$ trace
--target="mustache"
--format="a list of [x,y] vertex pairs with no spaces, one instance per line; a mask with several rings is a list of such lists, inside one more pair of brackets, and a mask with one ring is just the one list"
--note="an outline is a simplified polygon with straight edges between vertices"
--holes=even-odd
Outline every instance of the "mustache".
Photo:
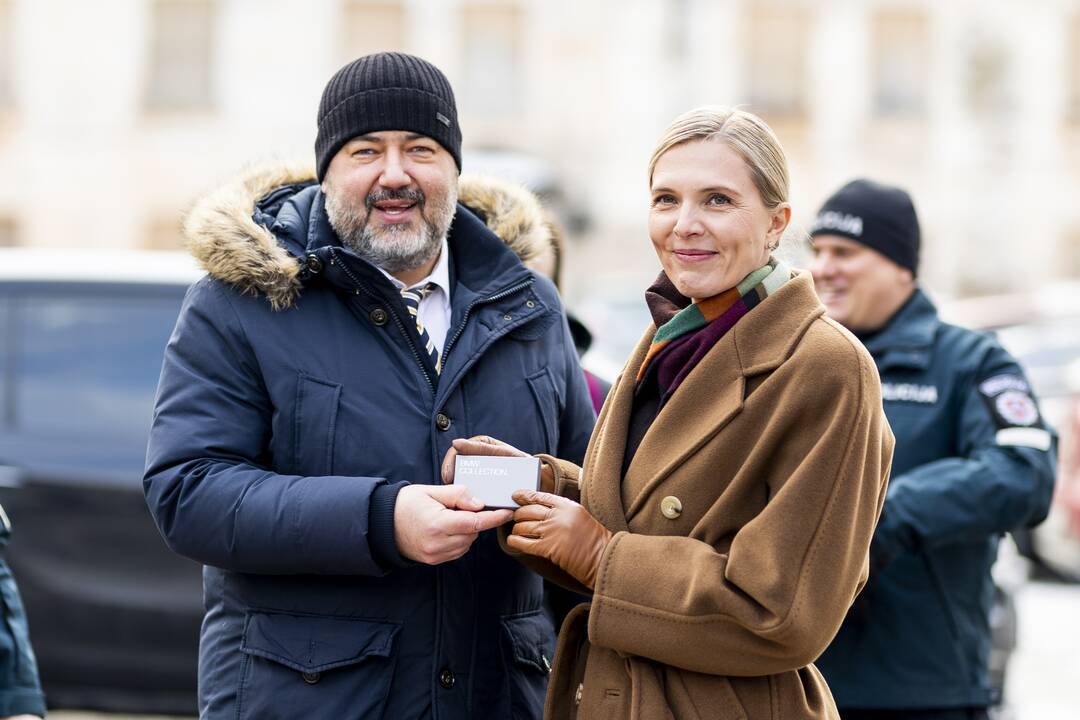
[[370,212],[376,203],[391,200],[402,200],[418,204],[423,209],[426,199],[424,193],[418,189],[414,189],[402,188],[404,189],[377,190],[368,194],[365,200],[365,207]]

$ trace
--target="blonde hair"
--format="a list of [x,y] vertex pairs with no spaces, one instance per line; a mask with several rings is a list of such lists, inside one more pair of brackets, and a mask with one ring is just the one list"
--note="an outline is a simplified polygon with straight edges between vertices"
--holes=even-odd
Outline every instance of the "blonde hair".
[[789,177],[786,158],[782,147],[770,127],[759,117],[743,110],[713,106],[704,106],[689,111],[675,118],[665,131],[652,154],[648,168],[649,182],[651,186],[656,165],[661,156],[673,147],[692,141],[718,139],[740,155],[750,170],[752,179],[765,206],[771,209],[788,200],[789,190]]

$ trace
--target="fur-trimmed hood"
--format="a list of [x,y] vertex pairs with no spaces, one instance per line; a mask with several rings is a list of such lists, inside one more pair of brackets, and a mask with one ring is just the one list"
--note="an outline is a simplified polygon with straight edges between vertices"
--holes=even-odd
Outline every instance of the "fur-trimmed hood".
[[[210,276],[234,286],[242,292],[264,295],[277,311],[292,306],[301,290],[301,258],[282,245],[269,229],[254,219],[256,203],[277,188],[315,182],[315,173],[310,165],[279,164],[252,166],[223,186],[199,199],[183,221],[183,235],[188,249]],[[549,222],[537,196],[521,186],[504,180],[484,176],[462,175],[459,181],[459,202],[482,217],[487,227],[524,261],[532,260],[551,246],[552,239]]]

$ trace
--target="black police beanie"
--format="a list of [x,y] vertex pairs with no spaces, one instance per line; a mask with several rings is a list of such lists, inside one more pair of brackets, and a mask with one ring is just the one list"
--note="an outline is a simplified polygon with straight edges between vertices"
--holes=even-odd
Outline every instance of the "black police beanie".
[[811,237],[826,234],[843,236],[870,247],[916,275],[919,261],[920,243],[920,226],[911,198],[905,190],[864,179],[857,179],[845,185],[830,197],[821,208],[810,231]]
[[453,92],[445,75],[432,64],[418,57],[396,52],[382,52],[361,57],[338,70],[324,88],[318,111],[318,130],[315,146],[317,178],[321,182],[334,155],[349,139],[371,132],[398,130],[422,134],[435,140],[452,155],[460,172],[461,164],[461,137]]

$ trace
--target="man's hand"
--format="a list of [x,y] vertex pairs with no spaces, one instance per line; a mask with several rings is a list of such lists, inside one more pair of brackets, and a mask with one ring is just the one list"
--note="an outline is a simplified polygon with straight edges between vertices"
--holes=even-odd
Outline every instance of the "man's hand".
[[456,559],[465,554],[480,532],[496,527],[510,520],[513,516],[510,510],[483,511],[483,504],[471,496],[464,486],[434,486],[415,484],[403,487],[398,493],[394,513],[394,538],[399,552],[405,557],[415,561],[433,565]]
[[[506,443],[486,435],[478,435],[468,439],[455,439],[444,458],[441,469],[443,483],[448,485],[453,484],[455,468],[456,455],[477,456],[529,457],[526,453]],[[555,486],[553,470],[547,463],[541,462],[541,478],[540,489],[545,492],[554,492]]]
[[514,513],[515,524],[506,542],[509,547],[524,553],[545,558],[561,568],[588,588],[595,589],[596,576],[603,553],[613,534],[599,522],[579,503],[553,494],[531,491],[514,492],[513,499],[521,505]]

